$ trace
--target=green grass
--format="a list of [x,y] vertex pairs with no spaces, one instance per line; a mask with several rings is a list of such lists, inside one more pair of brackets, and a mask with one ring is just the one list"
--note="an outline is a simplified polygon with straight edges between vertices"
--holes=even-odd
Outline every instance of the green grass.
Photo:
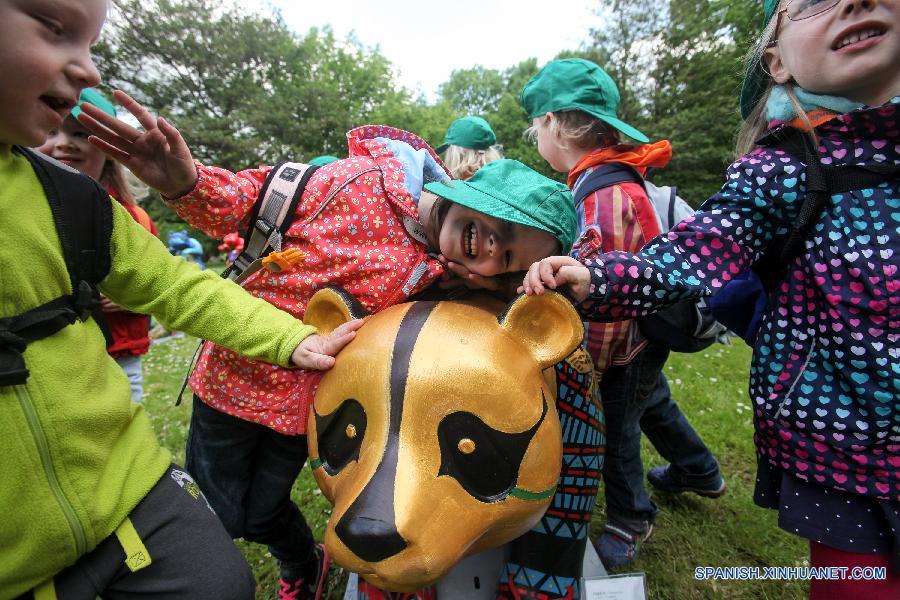
[[[655,532],[632,567],[623,571],[645,571],[650,599],[726,598],[731,599],[773,599],[806,597],[807,585],[791,581],[695,581],[694,569],[699,566],[791,566],[807,564],[807,543],[777,528],[776,512],[757,508],[752,501],[756,457],[753,446],[752,409],[746,392],[750,351],[741,341],[731,347],[715,346],[703,352],[689,355],[674,354],[665,368],[674,396],[691,422],[720,461],[729,489],[724,497],[714,501],[690,494],[682,496],[655,493],[651,495],[660,508]],[[145,402],[162,443],[172,451],[176,461],[183,464],[191,405],[189,389],[181,406],[174,406],[186,365],[196,345],[195,339],[186,337],[155,345],[145,359]],[[304,469],[291,494],[303,511],[316,537],[321,539],[331,508],[319,491],[309,469]],[[257,598],[271,598],[275,595],[277,576],[274,561],[263,546],[238,541],[259,582]],[[329,598],[341,598],[345,575],[336,571],[329,580]],[[642,452],[645,469],[664,462],[644,439]],[[601,530],[605,519],[602,492],[593,525],[594,535]]]

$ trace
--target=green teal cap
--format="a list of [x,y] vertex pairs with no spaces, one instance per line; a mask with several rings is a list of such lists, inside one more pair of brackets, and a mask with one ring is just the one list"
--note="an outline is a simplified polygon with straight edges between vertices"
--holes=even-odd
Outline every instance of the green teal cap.
[[86,88],[81,91],[77,105],[71,110],[71,116],[76,118],[82,111],[80,107],[83,103],[87,103],[92,104],[113,117],[117,117],[116,109],[114,104],[102,94],[94,88]]
[[323,166],[339,160],[341,159],[335,156],[329,155],[321,155],[315,157],[308,162],[309,165],[314,166]]
[[567,253],[574,242],[577,230],[577,218],[571,194],[566,186],[542,175],[518,161],[510,159],[501,159],[489,163],[482,167],[468,180],[452,180],[445,183],[435,182],[424,185],[427,190],[441,197],[487,215],[515,223],[536,228],[550,233],[560,242],[563,253]]
[[[761,98],[765,89],[766,73],[761,60],[754,60],[748,65],[742,85],[740,97],[740,106],[742,118],[747,119]],[[764,18],[763,23],[763,29],[767,27],[781,0],[764,0],[763,5]]]
[[468,116],[455,120],[447,130],[444,141],[436,150],[438,154],[443,153],[449,145],[455,145],[465,148],[477,150],[485,150],[496,143],[496,135],[487,121],[477,116]]
[[553,60],[546,65],[526,84],[521,93],[520,100],[528,115],[529,121],[550,112],[557,112],[577,109],[589,114],[606,123],[638,142],[646,143],[650,140],[640,131],[618,119],[616,112],[620,99],[618,88],[610,76],[600,67],[592,62],[578,58]]

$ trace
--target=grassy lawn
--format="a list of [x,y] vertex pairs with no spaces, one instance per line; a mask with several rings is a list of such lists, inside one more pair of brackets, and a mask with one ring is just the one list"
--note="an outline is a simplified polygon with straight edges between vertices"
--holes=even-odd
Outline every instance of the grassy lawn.
[[[673,355],[666,368],[672,391],[687,416],[720,461],[730,491],[722,498],[714,501],[693,495],[679,496],[655,493],[652,497],[661,509],[653,538],[644,547],[639,558],[628,571],[645,571],[651,599],[683,599],[706,598],[750,599],[805,598],[808,587],[801,582],[695,581],[693,573],[697,566],[797,566],[805,564],[808,550],[805,542],[778,529],[775,512],[761,509],[752,504],[755,463],[750,406],[746,390],[750,350],[740,342],[731,347],[717,346],[693,355]],[[185,337],[154,345],[145,359],[145,402],[162,443],[173,452],[176,461],[182,464],[190,414],[190,396],[179,406],[174,405],[186,365],[196,345],[194,338]],[[322,536],[331,508],[318,490],[309,470],[305,468],[292,493],[318,539]],[[258,598],[273,598],[278,577],[273,560],[263,546],[238,542],[258,578]],[[643,454],[645,469],[664,462],[644,439]],[[341,598],[344,575],[338,572],[331,577],[329,598]],[[602,492],[593,529],[595,534],[600,532],[605,519]]]

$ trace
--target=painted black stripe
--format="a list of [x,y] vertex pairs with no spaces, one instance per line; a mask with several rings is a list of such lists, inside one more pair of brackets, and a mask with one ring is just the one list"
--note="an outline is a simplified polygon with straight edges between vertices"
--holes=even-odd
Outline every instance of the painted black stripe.
[[416,342],[425,322],[436,306],[437,302],[415,302],[403,317],[393,347],[391,361],[388,434],[382,459],[370,480],[336,525],[335,531],[347,547],[364,560],[375,563],[401,552],[408,545],[396,529],[395,513],[393,500],[399,453],[399,441],[404,399],[411,357]]
[[[398,442],[405,393],[412,352],[419,335],[427,319],[436,306],[437,302],[415,302],[402,319],[394,345],[392,353],[390,384],[390,413],[389,436]],[[397,458],[395,445],[395,464]]]

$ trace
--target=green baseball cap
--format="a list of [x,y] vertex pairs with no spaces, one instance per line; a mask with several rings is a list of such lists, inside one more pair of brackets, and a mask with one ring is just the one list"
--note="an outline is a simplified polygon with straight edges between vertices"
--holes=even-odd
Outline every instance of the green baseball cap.
[[113,117],[117,117],[116,109],[114,104],[102,94],[94,88],[86,88],[81,91],[77,105],[71,110],[71,116],[76,118],[82,111],[80,107],[83,103],[87,103],[92,104]]
[[561,244],[562,252],[568,252],[574,242],[577,230],[577,222],[573,199],[566,186],[542,175],[518,161],[510,159],[501,159],[489,163],[482,167],[468,180],[452,180],[445,183],[435,182],[426,184],[425,189],[441,197],[487,215],[545,231],[553,235]]
[[546,113],[577,109],[589,114],[606,123],[638,142],[646,143],[650,140],[641,132],[617,118],[616,111],[621,97],[614,81],[601,67],[589,61],[578,58],[552,60],[540,70],[524,87],[519,100],[528,114],[529,121]]
[[321,155],[313,158],[308,162],[309,165],[314,166],[323,166],[339,160],[341,159],[335,156],[329,155]]
[[[766,72],[764,68],[762,59],[752,61],[747,67],[740,94],[740,107],[742,118],[747,119],[761,98],[766,88]],[[763,5],[764,14],[763,29],[768,25],[781,1],[779,0],[764,0]]]
[[484,150],[496,143],[496,135],[487,121],[480,117],[474,116],[468,116],[455,120],[447,130],[444,141],[436,150],[438,154],[443,153],[449,145],[457,145],[464,148],[479,150]]

